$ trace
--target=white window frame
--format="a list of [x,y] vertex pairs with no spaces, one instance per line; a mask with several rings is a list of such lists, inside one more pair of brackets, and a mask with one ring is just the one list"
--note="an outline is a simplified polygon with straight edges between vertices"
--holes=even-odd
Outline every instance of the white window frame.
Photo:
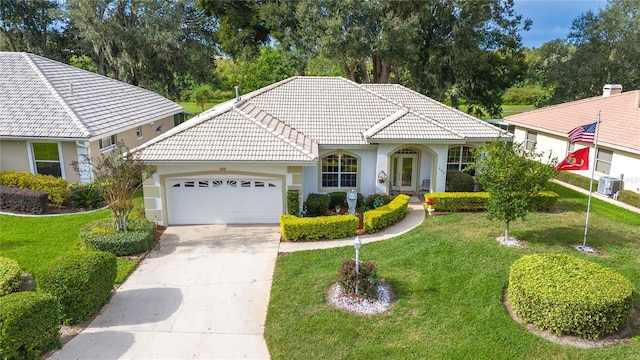
[[[319,187],[321,192],[342,191],[354,189],[358,192],[360,178],[361,158],[353,154],[348,154],[340,152],[331,152],[323,155],[320,160],[319,169]],[[331,156],[338,156],[338,172],[328,171],[324,171],[323,164],[324,159]],[[352,158],[355,162],[356,172],[343,172],[342,169],[343,159],[348,158]],[[323,174],[338,174],[337,186],[324,186]],[[355,174],[355,186],[342,186],[342,175],[346,175]]]
[[[61,178],[66,179],[66,175],[65,171],[63,154],[62,150],[62,146],[60,142],[42,141],[34,141],[30,142],[27,142],[27,151],[29,159],[30,170],[32,174],[38,174],[37,163],[40,162],[58,163],[60,167]],[[37,160],[35,157],[35,152],[33,148],[33,144],[39,144],[42,143],[52,143],[57,145],[58,154],[59,160],[56,161],[52,160]]]
[[[450,146],[448,150],[447,157],[447,171],[462,171],[464,168],[473,163],[473,159],[469,159],[464,157],[465,152],[465,148],[468,149],[469,156],[472,156],[472,151],[476,148],[466,145],[457,145],[455,146]],[[459,149],[459,153],[457,158],[455,162],[450,162],[449,154],[452,149]],[[452,165],[455,165],[456,169],[452,168]],[[474,171],[472,171],[471,175],[474,175]],[[465,161],[469,160],[471,161]]]
[[[531,131],[527,131],[525,135],[525,149],[528,151],[532,151],[535,149],[537,142],[537,137],[538,133],[536,132]],[[530,138],[530,134],[531,136],[533,139]]]
[[[115,134],[99,139],[99,146],[101,151],[108,151],[112,149],[116,146],[117,142],[117,138],[116,134]],[[106,140],[109,140],[109,144],[105,146],[104,145]]]
[[[611,171],[611,167],[613,158],[613,151],[605,149],[600,148],[599,147],[596,156],[595,172],[596,171],[605,174],[609,175]],[[603,153],[609,155],[611,160],[607,160],[603,159],[602,158]],[[602,168],[605,167],[605,169]]]

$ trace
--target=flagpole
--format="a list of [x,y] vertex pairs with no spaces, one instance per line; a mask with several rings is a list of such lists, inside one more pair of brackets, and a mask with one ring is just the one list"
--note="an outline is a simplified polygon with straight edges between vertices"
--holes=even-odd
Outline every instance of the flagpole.
[[587,246],[586,245],[587,233],[588,229],[589,217],[590,212],[592,195],[593,181],[594,174],[597,161],[598,140],[600,120],[601,110],[598,113],[598,120],[596,126],[595,138],[594,145],[594,160],[592,164],[589,191],[588,204],[586,216],[585,231],[584,229],[583,247]]

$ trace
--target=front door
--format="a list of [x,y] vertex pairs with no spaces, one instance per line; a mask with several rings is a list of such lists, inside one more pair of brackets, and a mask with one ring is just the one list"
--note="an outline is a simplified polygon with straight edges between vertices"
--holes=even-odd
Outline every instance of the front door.
[[417,164],[418,154],[394,154],[392,157],[391,171],[392,175],[391,188],[392,192],[415,192],[417,188]]

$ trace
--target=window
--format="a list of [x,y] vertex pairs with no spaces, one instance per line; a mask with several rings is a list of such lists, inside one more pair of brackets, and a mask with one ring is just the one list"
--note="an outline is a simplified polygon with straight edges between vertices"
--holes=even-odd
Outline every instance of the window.
[[115,134],[110,136],[99,140],[99,145],[100,149],[104,150],[111,147],[115,146],[116,142],[116,136]]
[[610,174],[613,152],[608,150],[602,149],[598,149],[596,162],[596,166],[595,170],[601,173]]
[[62,171],[58,143],[32,143],[32,148],[36,171],[39,174],[56,176],[57,177],[62,177]]
[[355,188],[357,184],[358,158],[350,155],[336,154],[332,154],[322,158],[321,181],[321,187],[340,188]]
[[184,113],[174,114],[174,126],[177,126],[186,121],[186,118]]
[[568,145],[567,154],[565,155],[569,155],[568,154],[575,151],[575,143],[569,143]]
[[537,133],[535,132],[530,132],[528,131],[526,135],[525,145],[525,149],[529,151],[530,151],[534,150],[537,142]]
[[[467,146],[457,146],[449,148],[447,160],[447,171],[461,171],[470,164],[474,162],[474,160],[472,152],[472,148]],[[467,172],[474,177],[475,174],[475,170],[471,170]]]
[[142,137],[142,129],[141,131],[142,127],[140,126],[139,125],[136,129],[136,135],[137,139],[143,138]]

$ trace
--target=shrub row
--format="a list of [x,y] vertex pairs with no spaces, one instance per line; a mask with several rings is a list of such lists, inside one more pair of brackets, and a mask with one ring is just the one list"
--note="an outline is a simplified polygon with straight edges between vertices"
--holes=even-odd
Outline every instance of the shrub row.
[[[556,179],[561,181],[584,189],[589,190],[590,186],[590,178],[586,177],[567,171],[557,171],[555,177]],[[598,181],[593,179],[593,188],[595,191],[598,187]]]
[[355,236],[359,223],[359,219],[354,215],[346,214],[348,215],[341,215],[321,217],[313,217],[301,218],[291,215],[282,215],[280,219],[281,233],[284,240],[291,241],[305,240],[336,239]]
[[[489,194],[486,192],[460,192],[456,193],[446,192],[430,193],[425,196],[426,200],[432,198],[435,203],[433,206],[434,210],[439,211],[457,212],[460,211],[482,211],[487,209]],[[532,201],[531,208],[532,211],[551,211],[556,205],[559,195],[551,191],[543,191]]]
[[363,215],[363,222],[364,230],[369,233],[373,233],[377,231],[385,228],[404,218],[406,214],[409,200],[409,196],[401,194],[388,204],[365,212]]
[[95,315],[110,297],[116,275],[116,258],[112,253],[102,252],[84,251],[58,259],[55,264],[50,266],[41,273],[36,280],[38,291],[52,294],[59,302],[62,323],[66,325],[79,323]]
[[557,334],[569,334],[588,339],[596,339],[624,327],[629,319],[632,300],[633,286],[629,280],[612,270],[588,261],[562,254],[533,254],[522,258],[514,262],[510,269],[508,297],[512,307],[524,322],[536,324],[539,328],[549,330]]
[[618,200],[625,203],[640,209],[640,194],[637,193],[630,190],[620,190],[618,198]]
[[[308,216],[323,216],[327,215],[328,211],[337,207],[341,207],[347,204],[347,192],[331,192],[333,193],[324,194],[312,193],[308,195],[305,204]],[[362,207],[365,203],[365,198],[361,193],[357,193],[356,207]]]
[[62,205],[68,198],[68,182],[64,179],[56,177],[50,175],[32,174],[28,172],[5,171],[0,173],[0,185],[9,187],[43,191],[47,193],[49,202],[58,206]]
[[22,279],[22,273],[20,268],[18,264],[15,260],[7,258],[0,257],[0,296],[4,296],[16,291],[20,288]]
[[62,347],[59,333],[60,325],[58,302],[51,294],[35,292],[19,292],[0,297],[0,356],[4,359],[38,359],[49,350]]
[[39,215],[48,212],[48,194],[42,191],[26,189],[7,187],[0,185],[0,209],[4,209],[17,212]]
[[293,215],[295,216],[299,215],[300,209],[300,199],[299,190],[288,190],[287,193],[287,212],[289,215]]
[[80,237],[88,250],[104,251],[112,253],[118,256],[125,256],[142,253],[151,250],[154,246],[157,238],[156,227],[154,222],[144,219],[129,219],[127,223],[127,231],[118,231],[114,225],[112,219],[100,219],[92,222],[84,226],[80,232]]

